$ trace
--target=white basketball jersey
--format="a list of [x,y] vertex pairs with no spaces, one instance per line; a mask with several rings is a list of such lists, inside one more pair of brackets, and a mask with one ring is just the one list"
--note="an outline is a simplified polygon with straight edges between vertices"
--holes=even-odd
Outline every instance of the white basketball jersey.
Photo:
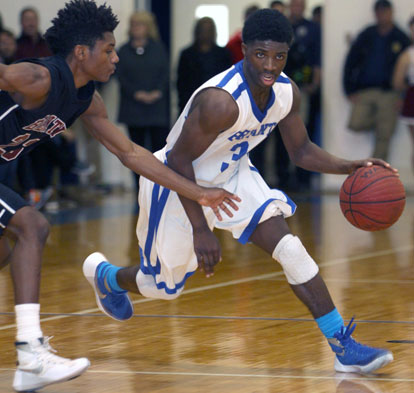
[[224,89],[232,96],[239,108],[239,117],[233,126],[220,134],[201,156],[193,162],[193,166],[197,182],[202,185],[214,184],[219,185],[225,182],[237,171],[241,158],[247,158],[248,152],[266,138],[274,128],[291,110],[293,94],[290,80],[282,73],[272,87],[266,108],[262,112],[256,105],[243,72],[243,60],[227,70],[210,79],[195,91],[186,106],[167,138],[167,144],[163,151],[165,159],[165,153],[171,150],[180,134],[194,98],[199,91],[211,87]]

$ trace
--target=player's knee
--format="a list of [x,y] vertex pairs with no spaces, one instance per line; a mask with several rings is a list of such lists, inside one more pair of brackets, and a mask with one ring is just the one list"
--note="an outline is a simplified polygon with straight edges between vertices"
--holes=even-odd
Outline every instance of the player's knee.
[[281,265],[289,283],[293,285],[298,285],[306,283],[316,276],[319,270],[317,265],[308,253],[298,237],[288,234],[281,239],[277,245],[272,255]]
[[49,234],[49,224],[45,217],[39,212],[34,208],[30,207],[26,207],[19,210],[16,214],[17,221],[15,220],[16,227],[18,228],[18,236],[23,237],[29,240],[34,241],[40,244],[45,244],[47,238]]

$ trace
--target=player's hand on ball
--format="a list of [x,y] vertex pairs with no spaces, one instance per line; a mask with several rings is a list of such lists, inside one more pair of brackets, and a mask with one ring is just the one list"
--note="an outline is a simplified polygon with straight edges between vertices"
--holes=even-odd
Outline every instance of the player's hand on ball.
[[229,217],[233,217],[233,214],[229,208],[229,207],[234,210],[238,210],[238,207],[234,201],[241,202],[241,200],[238,196],[220,188],[204,188],[204,191],[198,201],[199,205],[211,207],[218,220],[222,221],[221,211],[225,212]]
[[353,173],[354,171],[360,167],[369,167],[374,165],[378,165],[390,170],[397,174],[398,174],[398,170],[395,168],[391,167],[391,165],[387,162],[381,159],[375,158],[367,158],[369,159],[358,160],[352,161],[350,165],[349,172],[349,173]]
[[207,277],[211,277],[214,273],[214,267],[221,259],[221,248],[218,240],[211,230],[207,227],[199,229],[193,229],[193,236],[194,248],[196,255],[199,269],[204,271]]

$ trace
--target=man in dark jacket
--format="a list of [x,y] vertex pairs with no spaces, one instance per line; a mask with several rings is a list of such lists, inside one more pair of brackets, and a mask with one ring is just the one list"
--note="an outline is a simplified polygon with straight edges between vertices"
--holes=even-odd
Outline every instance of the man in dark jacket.
[[392,90],[391,83],[394,67],[397,57],[410,43],[409,38],[393,23],[393,11],[392,4],[387,0],[376,0],[374,8],[377,23],[368,27],[361,32],[353,43],[346,59],[343,81],[345,92],[352,105],[352,110],[348,127],[354,131],[375,130],[375,147],[373,156],[387,159],[390,139],[395,129],[398,114],[396,106],[398,97],[397,92]]
[[210,17],[203,17],[196,22],[194,33],[194,40],[192,44],[181,51],[179,61],[177,73],[177,87],[179,103],[179,111],[183,111],[184,107],[194,91],[206,81],[215,75],[225,70],[232,65],[231,55],[227,48],[220,47],[216,43],[217,34],[215,22]]

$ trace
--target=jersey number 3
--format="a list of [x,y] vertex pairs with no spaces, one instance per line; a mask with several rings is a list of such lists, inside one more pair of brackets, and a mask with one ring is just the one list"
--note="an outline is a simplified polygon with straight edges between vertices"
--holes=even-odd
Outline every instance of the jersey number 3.
[[[248,151],[248,146],[249,148],[248,142],[245,141],[235,145],[231,148],[231,151],[235,152],[232,156],[232,161],[236,161],[238,160],[245,155]],[[221,172],[225,171],[229,166],[229,163],[225,162],[223,162],[221,166]]]

